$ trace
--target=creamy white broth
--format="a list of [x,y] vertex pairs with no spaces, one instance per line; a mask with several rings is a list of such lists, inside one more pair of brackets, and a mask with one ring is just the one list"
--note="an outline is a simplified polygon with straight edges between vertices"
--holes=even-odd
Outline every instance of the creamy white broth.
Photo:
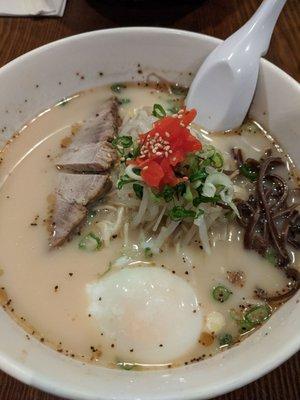
[[[111,95],[110,87],[101,87],[74,95],[69,101],[48,110],[23,128],[21,133],[9,144],[2,154],[0,202],[0,241],[1,245],[0,264],[1,269],[0,284],[4,306],[27,331],[66,355],[112,367],[116,365],[118,358],[118,349],[111,346],[101,334],[98,324],[88,312],[86,285],[95,281],[107,271],[111,262],[122,254],[123,238],[118,237],[111,241],[110,246],[97,252],[85,252],[78,249],[80,238],[75,236],[71,242],[67,243],[57,250],[49,250],[46,221],[49,205],[47,200],[54,189],[56,176],[55,159],[62,151],[62,140],[71,135],[71,127],[96,113],[97,104]],[[253,298],[253,291],[258,286],[270,292],[280,290],[288,284],[288,280],[282,272],[256,253],[244,250],[241,230],[233,228],[227,241],[213,241],[212,255],[206,255],[197,240],[182,250],[170,248],[151,258],[152,267],[168,269],[192,285],[205,313],[220,311],[226,319],[226,332],[237,335],[237,326],[230,316],[229,310],[245,303],[258,304]],[[238,146],[249,156],[257,159],[270,147],[277,151],[274,146],[255,123],[248,123],[239,135],[208,135],[203,132],[202,140],[210,143],[229,156],[232,147]],[[130,99],[130,103],[120,106],[121,117],[138,108],[160,103],[166,108],[170,106],[170,95],[152,88],[129,85],[118,97]],[[204,344],[200,336],[198,343],[183,357],[173,360],[171,365],[176,366],[213,355],[220,349],[216,338],[210,346]],[[233,294],[228,301],[221,303],[214,301],[211,295],[212,287],[222,284],[231,289]],[[226,278],[227,271],[244,271],[246,278],[243,289],[233,286]],[[125,362],[135,362],[134,353],[129,352]],[[174,105],[181,100],[173,95]]]

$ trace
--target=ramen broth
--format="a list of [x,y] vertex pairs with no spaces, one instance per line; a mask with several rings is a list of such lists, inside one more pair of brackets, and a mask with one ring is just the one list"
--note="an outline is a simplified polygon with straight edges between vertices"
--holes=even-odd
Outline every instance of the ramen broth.
[[[51,108],[23,127],[20,133],[7,145],[2,154],[0,202],[0,241],[1,245],[0,262],[0,296],[4,309],[12,315],[26,331],[29,339],[32,335],[63,354],[88,362],[93,362],[109,367],[115,367],[120,359],[117,346],[110,342],[101,331],[101,326],[90,312],[86,286],[111,273],[111,264],[122,255],[124,240],[119,235],[99,251],[87,252],[80,250],[78,246],[82,236],[77,235],[58,249],[48,249],[47,219],[57,172],[55,165],[56,158],[64,149],[65,138],[69,137],[72,129],[97,111],[97,104],[112,95],[111,88],[107,86],[81,92]],[[283,273],[266,259],[255,253],[244,249],[241,228],[235,224],[229,224],[226,232],[221,230],[219,236],[211,239],[212,250],[210,255],[204,252],[200,241],[195,237],[189,245],[178,248],[166,245],[159,254],[155,254],[146,262],[149,267],[168,270],[191,285],[201,306],[204,320],[208,314],[215,311],[221,313],[225,321],[222,331],[242,340],[236,321],[232,317],[231,310],[240,308],[247,304],[260,304],[252,295],[257,287],[273,292],[287,286],[290,282]],[[273,154],[283,155],[280,149],[256,122],[248,122],[237,131],[226,134],[208,134],[201,131],[201,142],[212,144],[226,156],[230,157],[230,150],[237,145],[248,157],[259,159],[266,149],[273,148]],[[166,109],[182,103],[183,97],[150,87],[129,84],[118,96],[122,103],[119,110],[121,118],[132,114],[136,108],[147,107],[151,110],[155,103],[159,103]],[[137,369],[168,365],[172,367],[194,362],[216,354],[222,347],[213,331],[208,334],[204,322],[197,343],[192,344],[186,354],[163,363],[138,363]],[[225,285],[232,293],[226,302],[217,302],[210,292],[217,285]],[[244,279],[239,287],[227,280],[229,271],[242,271]],[[136,362],[134,353],[128,346],[128,355],[120,361],[131,363]],[[134,230],[128,233],[133,243],[136,237]],[[136,260],[135,267],[143,268],[143,264]],[[82,232],[88,231],[91,227],[85,227]],[[185,330],[184,325],[175,328]]]

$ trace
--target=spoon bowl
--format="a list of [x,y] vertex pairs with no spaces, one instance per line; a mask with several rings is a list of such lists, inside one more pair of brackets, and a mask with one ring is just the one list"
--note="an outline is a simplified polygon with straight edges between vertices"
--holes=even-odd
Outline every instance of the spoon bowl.
[[189,90],[186,102],[187,108],[195,108],[197,112],[196,122],[209,131],[223,131],[235,128],[241,125],[249,109],[256,87],[261,56],[267,52],[274,27],[286,0],[265,0],[248,22],[215,49],[206,59],[198,71]]

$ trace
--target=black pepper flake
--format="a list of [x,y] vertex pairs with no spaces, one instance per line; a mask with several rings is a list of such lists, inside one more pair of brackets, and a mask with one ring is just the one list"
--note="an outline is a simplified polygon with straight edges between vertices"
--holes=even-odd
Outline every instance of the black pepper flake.
[[59,287],[57,284],[54,288],[55,292],[57,292]]
[[103,72],[99,72],[99,76],[103,76]]
[[115,345],[113,344],[111,344],[111,348],[114,348]]
[[88,317],[91,317],[91,314],[88,314]]
[[73,275],[72,271],[71,273],[70,271],[69,276],[72,277]]
[[174,275],[176,273],[173,269],[172,272]]
[[163,347],[163,344],[159,344],[159,347]]
[[190,273],[187,271],[185,271],[185,274],[188,275]]
[[40,342],[42,342],[43,343],[45,339],[44,338],[40,338]]
[[35,87],[38,88],[39,88],[39,84],[36,84]]
[[133,352],[134,350],[135,349],[130,349],[130,352]]
[[194,308],[193,313],[196,313],[197,310],[195,309]]
[[102,299],[102,297],[98,297],[100,298],[97,300],[101,301]]

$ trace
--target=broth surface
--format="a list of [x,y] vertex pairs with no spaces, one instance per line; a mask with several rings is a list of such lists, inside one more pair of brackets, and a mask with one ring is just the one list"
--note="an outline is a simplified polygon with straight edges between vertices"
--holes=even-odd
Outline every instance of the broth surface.
[[[111,261],[121,255],[123,240],[118,237],[111,241],[110,247],[89,253],[78,249],[79,237],[55,250],[49,250],[47,241],[48,235],[46,224],[49,204],[49,196],[54,190],[56,173],[55,159],[62,151],[62,140],[69,136],[75,123],[80,123],[96,112],[97,104],[111,95],[110,87],[101,87],[74,95],[69,101],[55,106],[43,113],[22,129],[21,133],[5,149],[2,156],[0,189],[0,241],[2,250],[0,254],[0,298],[6,310],[12,314],[28,333],[36,335],[41,341],[53,347],[64,354],[86,361],[92,361],[111,367],[116,365],[117,349],[108,346],[92,316],[88,314],[86,285],[95,281],[108,270]],[[196,292],[205,312],[220,311],[226,319],[226,331],[234,335],[238,332],[236,325],[230,316],[230,310],[246,302],[253,303],[253,292],[257,285],[268,291],[279,290],[289,282],[282,272],[256,253],[244,250],[241,231],[235,227],[230,232],[228,241],[214,240],[212,248],[212,255],[208,255],[199,248],[200,244],[196,241],[182,250],[163,251],[152,259],[156,267],[168,269],[190,283]],[[248,122],[237,134],[223,135],[209,135],[203,132],[202,140],[213,145],[226,154],[235,146],[242,148],[247,157],[258,158],[271,146],[275,152],[281,151],[264,133],[257,124]],[[181,102],[179,98],[151,88],[132,85],[122,91],[122,98],[130,99],[129,103],[120,106],[121,117],[135,109],[159,103],[166,107],[172,102]],[[199,360],[214,354],[220,349],[216,339],[209,346],[202,338],[189,354],[172,362],[173,366]],[[234,293],[226,303],[218,303],[212,299],[211,288],[219,284],[226,285]],[[227,271],[244,271],[246,278],[244,286],[238,289],[226,279]],[[131,362],[134,358],[129,352],[126,361]]]

